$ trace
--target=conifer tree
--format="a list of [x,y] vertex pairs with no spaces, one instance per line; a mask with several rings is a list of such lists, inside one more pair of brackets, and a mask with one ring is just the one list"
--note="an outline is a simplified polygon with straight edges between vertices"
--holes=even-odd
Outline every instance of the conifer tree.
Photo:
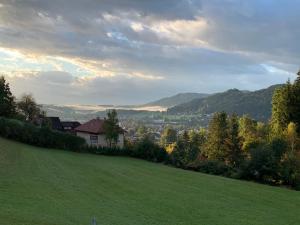
[[118,125],[118,122],[117,113],[115,109],[111,110],[109,110],[107,114],[107,117],[104,122],[104,127],[106,139],[110,148],[114,145],[116,145],[118,141],[118,139],[120,128]]
[[0,78],[0,116],[5,117],[11,117],[15,116],[16,112],[16,106],[15,99],[10,90],[9,84],[6,81],[3,75]]
[[243,160],[242,143],[241,138],[239,135],[239,124],[237,115],[233,114],[229,119],[228,128],[228,136],[226,139],[225,146],[227,155],[226,156],[226,160],[231,166],[238,167],[242,161]]
[[225,161],[226,155],[226,151],[225,144],[226,140],[228,137],[228,130],[227,115],[224,111],[220,113],[215,113],[209,125],[208,130],[208,135],[205,150],[205,154],[208,159],[212,159],[216,160]]

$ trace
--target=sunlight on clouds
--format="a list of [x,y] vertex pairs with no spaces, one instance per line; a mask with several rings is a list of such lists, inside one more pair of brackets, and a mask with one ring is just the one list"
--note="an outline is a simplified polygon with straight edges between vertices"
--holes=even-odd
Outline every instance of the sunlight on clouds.
[[207,21],[203,18],[197,17],[196,20],[185,20],[163,21],[159,21],[151,25],[150,28],[153,31],[159,36],[182,44],[189,45],[202,46],[206,46],[207,42],[201,39],[201,34],[203,34],[207,28],[209,26],[208,25]]
[[[17,77],[20,77],[23,72],[25,74],[21,76],[35,75],[36,71],[46,71],[45,69],[49,70],[58,71],[64,71],[72,73],[78,76],[84,77],[84,79],[92,79],[96,76],[105,78],[106,77],[125,76],[129,78],[138,78],[146,80],[158,80],[164,78],[161,76],[156,76],[147,74],[142,72],[130,71],[123,71],[122,69],[118,69],[117,65],[113,62],[97,60],[87,60],[80,58],[71,58],[56,56],[44,56],[30,53],[26,52],[22,52],[12,49],[7,49],[1,48],[0,53],[6,57],[2,57],[2,61],[10,61],[10,64],[0,62],[0,71],[7,74],[8,76],[13,77],[15,72]],[[70,64],[74,66],[74,69],[70,69],[66,71],[65,67]],[[50,64],[53,68],[48,68]],[[34,71],[35,73],[27,73]],[[44,66],[47,65],[47,68]]]
[[131,26],[131,27],[135,32],[139,32],[144,30],[144,27],[142,23],[134,22],[132,22],[130,26]]

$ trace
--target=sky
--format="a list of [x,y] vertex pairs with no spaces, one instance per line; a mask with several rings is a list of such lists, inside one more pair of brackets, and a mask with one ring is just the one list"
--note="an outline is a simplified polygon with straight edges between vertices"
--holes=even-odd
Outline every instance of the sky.
[[139,0],[0,0],[0,72],[8,81],[14,94],[18,97],[24,93],[32,93],[39,103],[58,104],[140,104],[182,92],[216,93],[233,88],[244,90],[256,90],[294,79],[300,67],[300,12],[300,1],[294,0]]

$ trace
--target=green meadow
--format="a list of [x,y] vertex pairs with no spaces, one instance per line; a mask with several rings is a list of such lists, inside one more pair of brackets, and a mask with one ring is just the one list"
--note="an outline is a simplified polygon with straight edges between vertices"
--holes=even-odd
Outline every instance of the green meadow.
[[248,182],[235,180],[183,170],[132,158],[100,156],[40,148],[30,146],[0,138],[0,225],[89,225],[94,216],[99,225],[194,225],[295,225],[300,224],[300,192]]

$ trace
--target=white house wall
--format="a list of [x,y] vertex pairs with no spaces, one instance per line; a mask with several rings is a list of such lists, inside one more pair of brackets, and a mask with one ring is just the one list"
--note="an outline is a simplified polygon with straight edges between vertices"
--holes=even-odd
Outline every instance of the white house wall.
[[[91,135],[94,136],[96,135],[82,132],[76,132],[77,136],[82,137],[84,140],[85,138],[86,143],[91,146],[96,146],[100,147],[100,146],[104,147],[108,147],[107,142],[104,134],[98,135],[98,144],[92,144],[90,138]],[[124,134],[119,134],[119,136],[117,146],[121,148],[125,147],[124,146]]]

